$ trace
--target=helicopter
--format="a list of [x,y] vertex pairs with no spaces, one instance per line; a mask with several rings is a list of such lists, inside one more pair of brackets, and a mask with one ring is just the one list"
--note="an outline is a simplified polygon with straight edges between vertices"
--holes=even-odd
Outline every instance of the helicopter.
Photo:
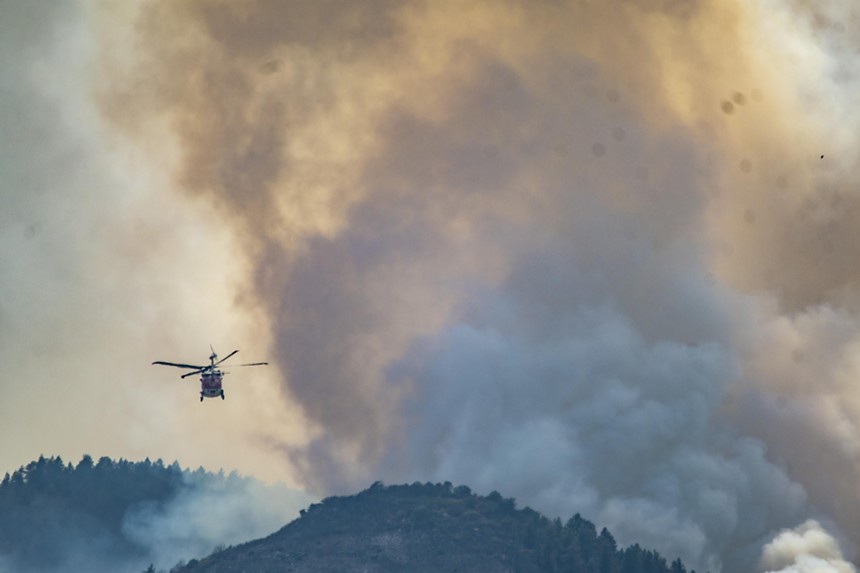
[[[225,395],[222,386],[222,378],[226,373],[216,367],[238,352],[238,350],[233,351],[220,360],[210,344],[211,353],[209,357],[210,365],[196,365],[181,363],[177,363],[162,361],[154,361],[152,365],[162,365],[190,369],[193,371],[180,375],[181,379],[197,374],[201,374],[200,383],[201,383],[200,398],[201,403],[205,397],[212,398],[220,397],[224,401]],[[230,367],[241,367],[267,365],[267,362],[252,363],[235,365]]]

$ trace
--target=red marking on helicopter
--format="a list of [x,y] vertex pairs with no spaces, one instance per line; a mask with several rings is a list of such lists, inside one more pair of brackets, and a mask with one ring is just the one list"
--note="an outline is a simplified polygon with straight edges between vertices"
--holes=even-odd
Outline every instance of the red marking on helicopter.
[[[205,397],[211,398],[215,398],[219,397],[223,400],[225,396],[222,384],[222,377],[228,373],[217,368],[221,364],[238,352],[238,350],[233,351],[220,360],[216,361],[218,357],[211,345],[210,346],[211,353],[209,357],[210,365],[198,365],[160,361],[156,361],[151,364],[170,366],[180,368],[190,369],[193,371],[180,375],[181,379],[197,374],[201,374],[200,383],[201,385],[200,396],[201,403]],[[257,363],[251,363],[235,365],[230,367],[241,367],[267,365],[267,362],[259,362]]]

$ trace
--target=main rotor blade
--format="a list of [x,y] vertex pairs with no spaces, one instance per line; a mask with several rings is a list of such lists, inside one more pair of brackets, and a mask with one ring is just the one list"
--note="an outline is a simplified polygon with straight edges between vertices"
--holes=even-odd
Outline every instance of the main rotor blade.
[[207,366],[193,365],[181,363],[176,363],[161,361],[156,361],[151,364],[156,365],[163,365],[175,367],[184,368],[198,369],[207,368]]
[[230,353],[226,356],[214,364],[216,365],[220,364],[229,358],[234,355],[238,352],[238,350],[234,350],[234,351]]
[[198,370],[197,370],[183,374],[181,377],[183,379],[190,376],[201,373],[208,369],[208,367],[206,367]]
[[236,365],[231,365],[230,368],[237,367],[255,366],[262,365],[268,365],[268,362],[261,362],[257,363],[242,364]]

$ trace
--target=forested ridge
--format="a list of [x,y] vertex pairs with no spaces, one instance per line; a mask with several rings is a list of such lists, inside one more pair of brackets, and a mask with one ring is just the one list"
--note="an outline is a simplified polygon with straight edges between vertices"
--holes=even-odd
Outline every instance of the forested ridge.
[[[407,570],[413,573],[505,571],[527,573],[688,573],[680,560],[669,561],[657,553],[637,545],[621,548],[607,529],[600,529],[578,514],[566,520],[548,518],[527,507],[518,509],[514,500],[495,492],[486,496],[476,495],[467,487],[433,483],[386,486],[379,482],[355,495],[328,498],[301,511],[301,516],[270,536],[232,547],[212,547],[197,556],[216,551],[200,561],[187,554],[172,563],[172,570],[187,573],[238,573],[251,567],[258,573],[362,570],[383,573]],[[146,567],[155,553],[153,540],[144,539],[134,525],[136,515],[157,515],[181,495],[201,495],[195,490],[217,491],[204,501],[207,508],[226,501],[217,488],[249,481],[237,476],[183,470],[176,462],[166,466],[161,460],[137,462],[85,456],[76,466],[57,457],[42,457],[5,476],[0,483],[0,573],[106,572],[131,573],[166,571],[168,566]],[[193,521],[189,521],[155,541],[171,544],[171,537],[195,536]],[[179,504],[170,511],[182,513],[188,506]]]
[[0,553],[13,570],[49,570],[67,558],[71,549],[76,553],[100,553],[103,558],[142,555],[143,549],[122,534],[122,522],[128,508],[137,503],[169,499],[182,485],[182,471],[177,463],[166,467],[161,460],[134,463],[124,460],[114,461],[104,456],[95,463],[90,456],[84,456],[77,466],[64,463],[60,457],[40,458],[5,476],[0,484]]
[[452,571],[461,573],[487,571],[550,573],[688,573],[679,559],[671,563],[655,552],[635,545],[621,549],[610,532],[604,528],[598,531],[594,524],[577,514],[566,520],[548,518],[529,508],[517,509],[514,501],[494,492],[486,496],[474,495],[467,486],[454,487],[451,483],[384,486],[379,483],[356,495],[328,498],[304,511],[301,517],[269,537],[225,550],[202,560],[190,562],[182,573],[238,573],[252,569],[257,573],[346,571],[355,570],[378,572],[410,571],[414,573]]
[[[170,504],[180,496],[188,497],[248,482],[247,478],[206,472],[201,468],[195,471],[183,470],[176,461],[166,466],[161,460],[133,462],[102,457],[96,462],[86,454],[76,466],[57,457],[42,457],[4,476],[0,485],[0,572],[20,573],[93,572],[111,571],[136,573],[141,570],[140,564],[152,561],[153,545],[159,541],[144,527],[169,514]],[[186,535],[194,541],[192,531]]]

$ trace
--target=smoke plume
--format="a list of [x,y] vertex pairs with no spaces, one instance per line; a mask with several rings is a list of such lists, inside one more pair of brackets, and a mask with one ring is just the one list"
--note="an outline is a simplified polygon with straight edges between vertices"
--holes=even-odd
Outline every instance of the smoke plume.
[[769,573],[856,573],[856,567],[844,561],[836,541],[814,520],[809,520],[793,530],[782,531],[769,543],[764,548],[762,558],[762,567]]
[[[173,185],[183,197],[215,211],[218,224],[229,226],[249,264],[241,299],[264,310],[288,402],[299,405],[310,426],[306,442],[282,444],[305,487],[329,494],[374,481],[449,480],[504,492],[543,511],[566,515],[578,511],[613,530],[622,543],[641,542],[702,571],[752,571],[760,561],[770,570],[798,571],[819,559],[836,571],[850,570],[832,540],[860,535],[857,357],[860,329],[856,265],[858,238],[856,60],[858,14],[849,2],[700,1],[311,3],[251,0],[244,2],[147,2],[130,9],[93,9],[93,22],[103,46],[93,82],[101,116],[130,148],[158,155],[159,146],[172,150]],[[824,514],[830,534],[808,519]]]

